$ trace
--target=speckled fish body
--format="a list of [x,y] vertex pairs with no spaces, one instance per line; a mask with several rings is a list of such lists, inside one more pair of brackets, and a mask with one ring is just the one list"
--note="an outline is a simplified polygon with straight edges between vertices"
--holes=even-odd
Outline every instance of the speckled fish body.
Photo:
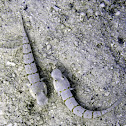
[[29,85],[30,91],[32,95],[37,101],[37,102],[39,105],[43,105],[47,104],[48,100],[47,95],[46,97],[47,93],[47,89],[45,83],[41,81],[38,73],[36,65],[34,61],[34,59],[31,48],[30,44],[25,31],[23,27],[23,58],[25,66],[26,74],[27,72],[28,79],[30,83],[30,87]]
[[60,95],[65,103],[65,104],[69,109],[71,111],[75,114],[80,117],[87,118],[96,118],[101,116],[107,113],[108,112],[109,112],[115,107],[119,104],[120,104],[121,100],[122,99],[120,99],[112,105],[112,106],[105,110],[97,111],[92,111],[85,109],[79,105],[73,96],[73,95],[70,90],[70,84],[66,77],[63,75],[62,74],[60,70],[58,69],[54,69],[51,74],[51,75],[53,79],[53,84],[55,89],[58,93],[58,95]]

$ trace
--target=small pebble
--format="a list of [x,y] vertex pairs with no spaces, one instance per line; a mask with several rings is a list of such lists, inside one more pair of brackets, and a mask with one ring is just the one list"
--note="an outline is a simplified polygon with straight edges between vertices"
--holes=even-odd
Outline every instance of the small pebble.
[[51,49],[51,45],[47,45],[47,50]]
[[79,44],[76,40],[74,43],[75,46],[78,46]]
[[13,66],[17,65],[13,62],[7,61],[6,65]]
[[111,93],[107,92],[106,91],[105,96],[109,96],[109,94]]
[[115,14],[115,16],[119,16],[120,15],[120,11],[117,11]]
[[102,3],[100,5],[101,8],[105,7],[105,5],[106,4]]
[[55,5],[53,8],[56,10],[54,11],[58,11],[62,9],[60,8],[59,7]]
[[98,10],[97,12],[96,10],[95,15],[98,16],[99,14]]

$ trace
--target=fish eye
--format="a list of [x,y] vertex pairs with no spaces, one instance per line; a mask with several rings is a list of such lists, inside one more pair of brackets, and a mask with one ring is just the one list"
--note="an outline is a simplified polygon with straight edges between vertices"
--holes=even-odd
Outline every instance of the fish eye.
[[55,82],[59,81],[55,79]]
[[63,75],[61,79],[64,80],[65,78]]

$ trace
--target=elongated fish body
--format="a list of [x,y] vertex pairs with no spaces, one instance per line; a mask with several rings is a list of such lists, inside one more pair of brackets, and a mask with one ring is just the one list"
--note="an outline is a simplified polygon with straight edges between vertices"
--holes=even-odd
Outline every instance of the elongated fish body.
[[65,103],[65,104],[69,109],[71,111],[78,116],[85,118],[96,118],[101,116],[107,113],[108,112],[109,112],[115,107],[119,104],[120,104],[122,99],[120,99],[112,105],[112,106],[105,110],[97,111],[92,111],[85,109],[79,105],[73,96],[73,95],[70,90],[70,84],[66,77],[63,75],[62,74],[60,70],[58,69],[54,69],[51,74],[51,75],[53,79],[53,84],[55,89],[58,93],[59,96],[60,94],[62,98]]
[[28,39],[24,28],[23,29],[23,58],[25,66],[26,74],[27,72],[28,79],[30,83],[30,87],[29,85],[30,91],[32,95],[37,101],[37,102],[39,105],[43,105],[47,104],[48,100],[47,95],[46,97],[47,93],[47,89],[45,83],[41,81],[37,70],[36,63],[35,65],[34,59],[31,48],[30,44]]

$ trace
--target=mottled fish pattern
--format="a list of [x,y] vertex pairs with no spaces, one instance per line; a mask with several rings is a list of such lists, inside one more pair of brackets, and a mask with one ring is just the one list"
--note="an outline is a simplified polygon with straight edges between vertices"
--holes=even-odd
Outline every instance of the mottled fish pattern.
[[107,113],[108,112],[109,112],[115,107],[119,104],[120,104],[122,100],[121,98],[110,107],[108,109],[99,111],[92,111],[85,109],[79,105],[73,96],[73,95],[70,90],[70,84],[66,77],[63,75],[59,69],[54,69],[51,74],[51,75],[53,79],[53,84],[55,89],[58,93],[58,95],[60,95],[65,103],[65,104],[69,109],[71,111],[75,114],[80,117],[87,118],[96,118],[101,116]]

